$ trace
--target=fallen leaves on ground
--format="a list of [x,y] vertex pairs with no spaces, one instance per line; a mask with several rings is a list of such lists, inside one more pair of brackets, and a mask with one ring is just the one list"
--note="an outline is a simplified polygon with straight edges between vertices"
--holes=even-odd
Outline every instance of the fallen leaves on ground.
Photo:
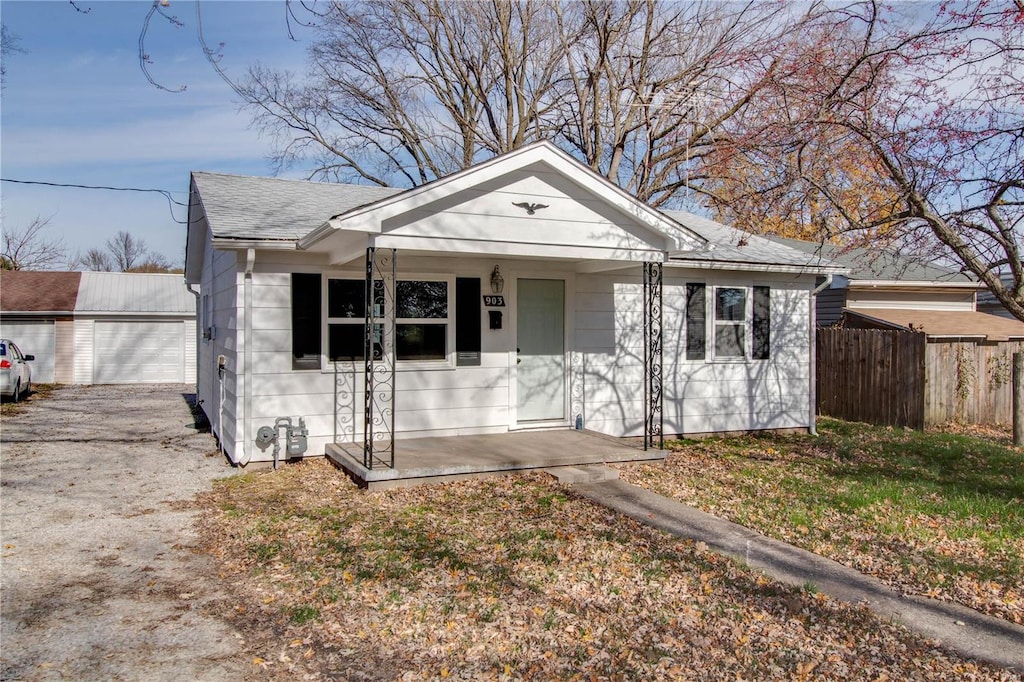
[[325,461],[308,461],[279,470],[226,480],[202,500],[202,544],[220,563],[221,575],[237,602],[229,616],[255,649],[254,679],[533,679],[537,680],[778,679],[1018,679],[1009,673],[965,661],[874,617],[867,609],[837,602],[810,591],[785,587],[697,543],[676,539],[590,503],[541,473],[368,493],[357,489]]

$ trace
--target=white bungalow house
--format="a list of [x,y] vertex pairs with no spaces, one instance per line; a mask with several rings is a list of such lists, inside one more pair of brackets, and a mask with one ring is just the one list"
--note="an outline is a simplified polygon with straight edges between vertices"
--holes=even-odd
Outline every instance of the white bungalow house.
[[846,271],[838,265],[689,214],[658,211],[638,201],[548,143],[537,143],[412,190],[245,177],[201,172],[192,173],[185,278],[201,292],[197,395],[228,456],[236,463],[269,460],[271,450],[258,447],[258,430],[284,417],[306,422],[309,456],[354,442],[372,467],[409,438],[581,428],[617,437],[640,436],[656,446],[660,435],[813,428],[813,294],[817,277]]

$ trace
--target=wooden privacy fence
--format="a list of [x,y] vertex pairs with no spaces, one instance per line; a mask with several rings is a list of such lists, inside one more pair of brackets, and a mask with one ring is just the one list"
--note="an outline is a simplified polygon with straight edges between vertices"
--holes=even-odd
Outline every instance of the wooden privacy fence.
[[822,328],[817,330],[817,409],[819,414],[882,425],[905,426],[918,429],[953,421],[983,424],[1012,424],[1012,354],[1024,351],[1024,342],[927,341],[924,333],[866,329]]
[[904,426],[920,429],[925,425],[925,374],[926,340],[924,333],[865,329],[823,328],[817,330],[817,408],[819,413],[843,419],[883,425]]
[[985,343],[969,341],[942,342],[929,342],[926,353],[925,425],[930,426],[955,421],[965,423],[990,424],[1013,424],[1012,378],[1012,353],[1024,351],[1024,342],[993,342]]

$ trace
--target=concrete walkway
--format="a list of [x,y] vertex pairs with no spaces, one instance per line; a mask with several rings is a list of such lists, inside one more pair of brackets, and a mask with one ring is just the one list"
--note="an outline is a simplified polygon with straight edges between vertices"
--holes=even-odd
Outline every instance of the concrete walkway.
[[847,602],[864,603],[881,616],[896,620],[912,630],[939,643],[963,656],[1024,673],[1024,627],[957,605],[926,598],[901,595],[880,581],[828,559],[770,538],[744,527],[705,513],[665,497],[616,479],[575,485],[574,489],[589,499],[641,522],[677,536],[704,542],[711,549],[735,557],[783,583],[800,586],[810,583],[823,593]]

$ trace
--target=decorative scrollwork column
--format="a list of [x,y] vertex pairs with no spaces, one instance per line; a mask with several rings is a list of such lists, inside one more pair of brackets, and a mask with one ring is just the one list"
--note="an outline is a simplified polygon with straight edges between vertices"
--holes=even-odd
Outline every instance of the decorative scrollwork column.
[[396,250],[368,247],[366,257],[365,317],[364,349],[365,369],[363,466],[371,470],[375,464],[394,468],[395,365],[396,361],[395,344],[395,280]]
[[582,428],[585,424],[585,377],[584,354],[578,351],[572,351],[570,355],[570,419],[574,428]]
[[663,423],[663,268],[660,262],[648,262],[643,264],[643,311],[644,353],[644,449],[655,447],[660,449],[664,446]]

